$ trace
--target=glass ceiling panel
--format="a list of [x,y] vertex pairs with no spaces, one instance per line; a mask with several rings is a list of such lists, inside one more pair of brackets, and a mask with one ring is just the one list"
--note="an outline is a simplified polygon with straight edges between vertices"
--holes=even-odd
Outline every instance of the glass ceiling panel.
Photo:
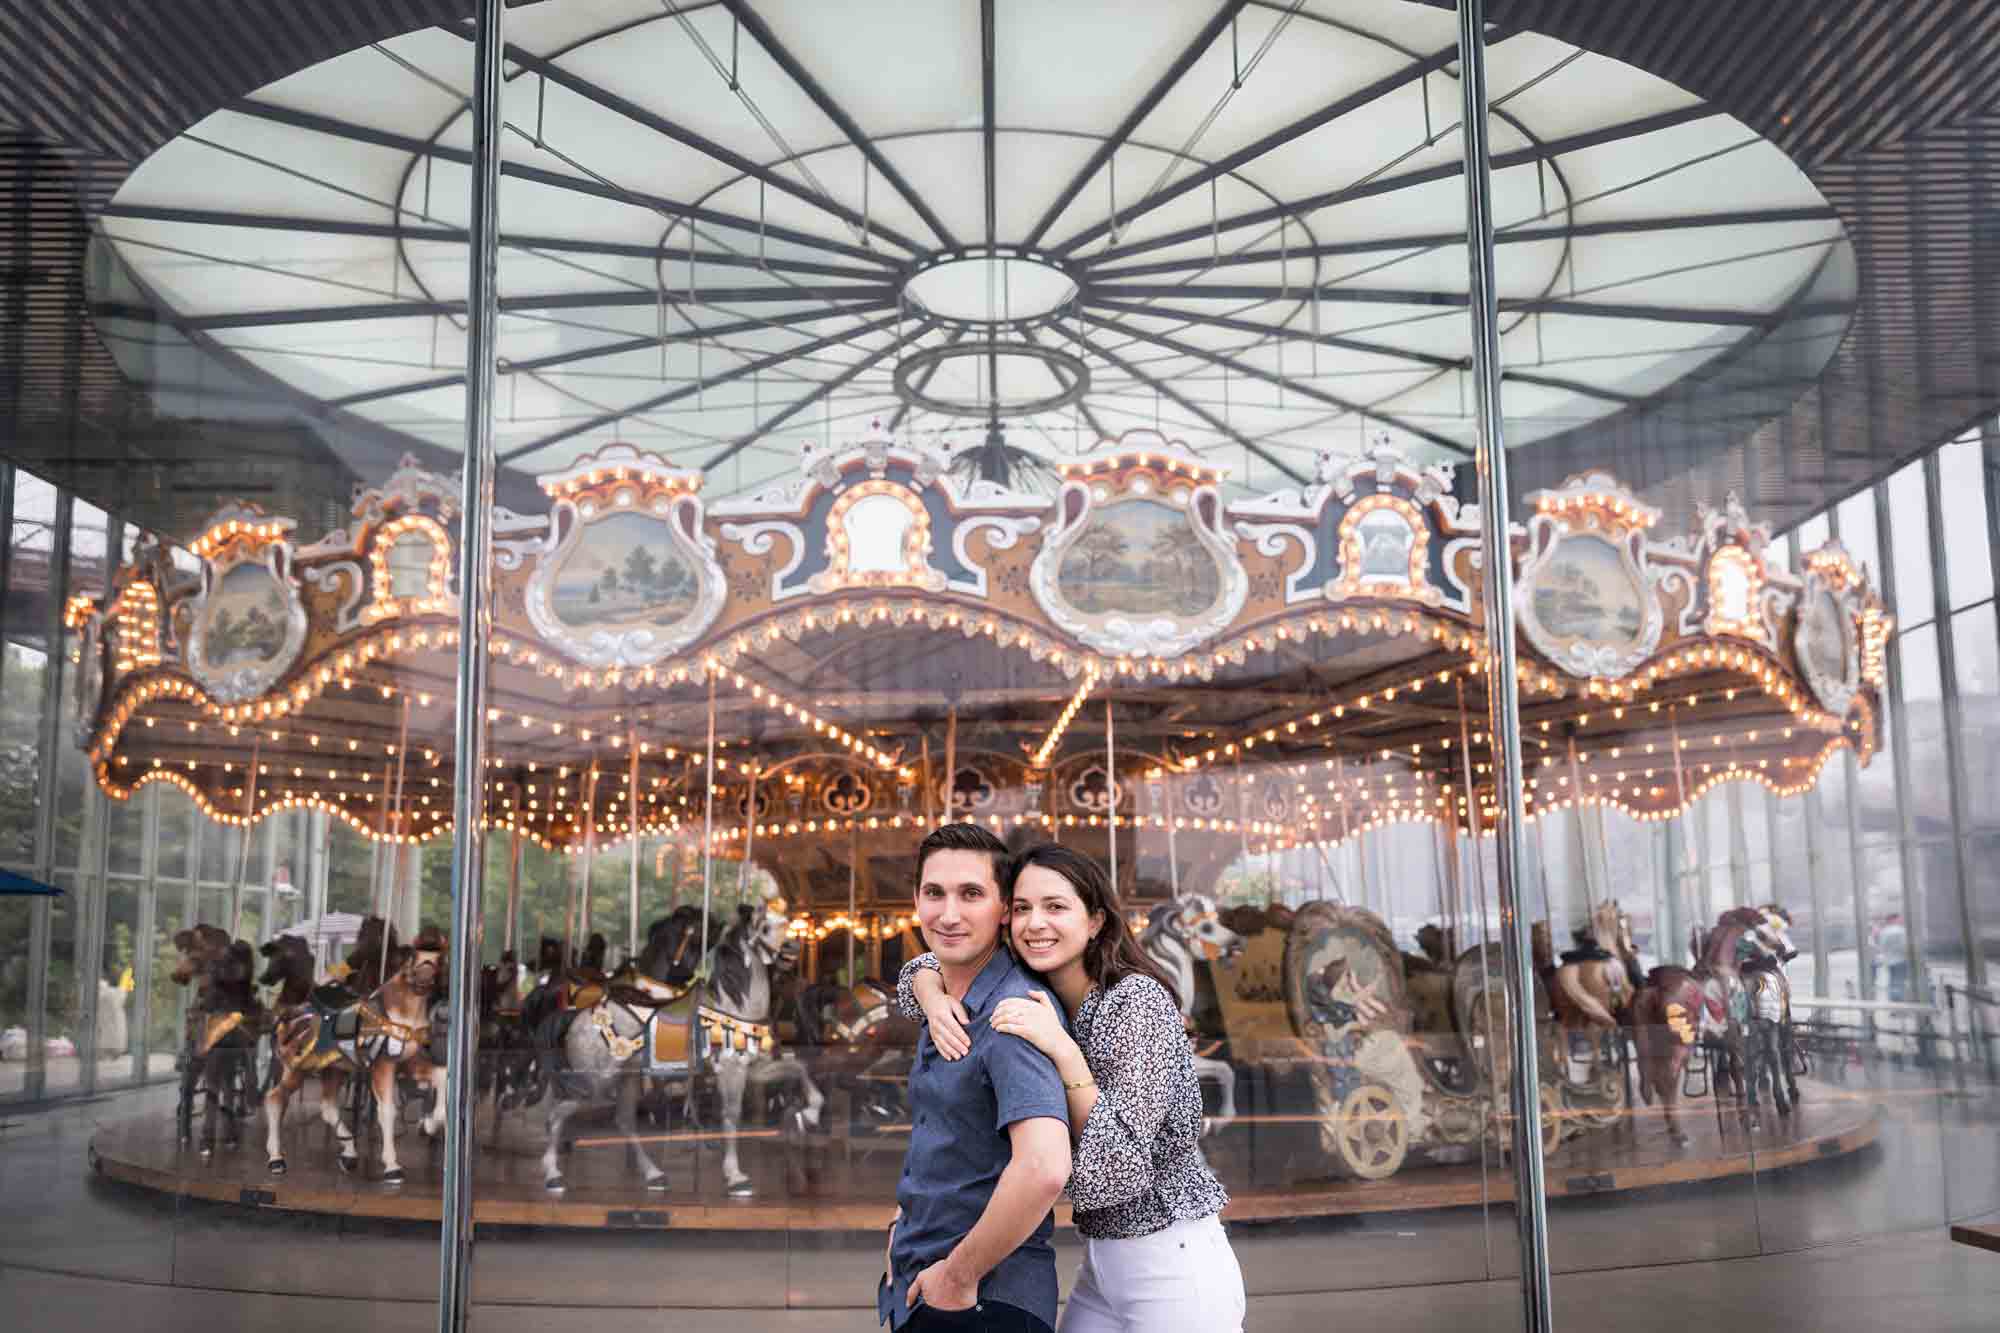
[[[1002,7],[994,39],[994,198],[988,200],[982,45],[975,6],[759,5],[736,39],[736,92],[726,78],[733,24],[721,5],[676,15],[647,0],[525,7],[509,17],[520,60],[508,91],[502,263],[503,452],[535,471],[624,436],[693,465],[727,457],[710,495],[782,471],[802,434],[882,427],[934,441],[980,438],[991,406],[1057,394],[1068,381],[1005,323],[926,324],[904,287],[912,269],[987,239],[1067,249],[1041,286],[1078,293],[1032,334],[1038,346],[1081,358],[1092,385],[1083,400],[1009,422],[1009,443],[1045,455],[1090,449],[1102,433],[1155,425],[1238,467],[1237,486],[1283,477],[1255,447],[1299,471],[1314,448],[1353,448],[1364,414],[1428,457],[1471,437],[1459,366],[1467,356],[1455,72],[1441,59],[1426,79],[1413,65],[1451,45],[1451,16],[1426,7],[1331,0],[1244,8],[1233,47],[1206,3],[1077,8],[1044,0]],[[397,230],[463,226],[466,169],[425,149],[461,154],[470,141],[462,103],[463,33],[431,29],[336,57],[248,97],[286,116],[218,112],[131,175],[106,226],[113,249],[186,325],[201,327],[300,395],[454,450],[462,403],[459,312],[464,283],[462,238],[396,238]],[[1531,32],[1493,47],[1497,213],[1503,228],[1503,299],[1559,302],[1536,317],[1507,312],[1507,365],[1540,381],[1509,384],[1510,443],[1519,446],[1601,418],[1715,360],[1795,297],[1840,232],[1833,219],[1741,216],[1826,204],[1781,153],[1723,115],[1660,126],[1646,119],[1699,105],[1688,91]],[[893,374],[911,351],[996,339],[1016,344],[994,376],[984,357],[945,360],[926,384],[966,416],[903,404]],[[1616,127],[1612,142],[1507,166],[1508,154]],[[291,218],[287,230],[222,226],[196,210]],[[1832,351],[1845,318],[1835,314],[1801,353],[1815,365]],[[1179,185],[1253,143],[1260,147],[1210,184]]]

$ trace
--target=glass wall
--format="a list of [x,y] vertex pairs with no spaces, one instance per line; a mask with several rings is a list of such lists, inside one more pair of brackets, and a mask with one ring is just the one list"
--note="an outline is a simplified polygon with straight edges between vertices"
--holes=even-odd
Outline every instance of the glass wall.
[[[1993,1213],[2000,922],[2000,621],[2000,407],[1941,361],[1921,396],[1890,389],[1948,337],[1906,314],[1879,266],[1908,199],[1870,184],[1864,151],[1648,50],[1589,24],[1488,28],[1485,50],[1501,382],[1488,422],[1509,452],[1510,570],[1487,568],[1456,21],[1448,8],[1389,0],[1235,5],[846,7],[511,5],[504,20],[489,563],[459,551],[472,340],[475,24],[451,6],[368,6],[238,34],[167,16],[110,29],[87,60],[29,59],[47,106],[1,134],[20,279],[0,288],[0,864],[22,891],[0,894],[0,1194],[45,1202],[0,1218],[0,1262],[57,1312],[105,1278],[182,1309],[260,1318],[289,1296],[405,1319],[437,1302],[448,1079],[467,1083],[475,1324],[590,1310],[761,1311],[863,1327],[912,1131],[921,1033],[893,1004],[899,970],[923,951],[915,844],[945,821],[1080,849],[1109,871],[1130,931],[1172,984],[1192,1049],[1201,1131],[1259,1327],[1314,1326],[1365,1307],[1511,1327],[1523,1319],[1513,1094],[1529,1048],[1557,1323],[1584,1319],[1595,1272],[1770,1256]],[[1517,724],[1496,715],[1482,593],[1505,576],[1516,601]],[[476,775],[456,723],[464,633],[487,670]],[[1502,887],[1508,753],[1522,765],[1520,863]],[[1065,1293],[1085,1249],[1065,1199],[1053,1240]],[[478,1028],[469,1068],[445,1059],[452,1015]],[[476,897],[470,937],[454,932],[454,878]],[[479,785],[480,827],[453,828],[464,785]],[[450,996],[451,958],[477,963],[473,993]],[[74,48],[58,18],[28,50]]]

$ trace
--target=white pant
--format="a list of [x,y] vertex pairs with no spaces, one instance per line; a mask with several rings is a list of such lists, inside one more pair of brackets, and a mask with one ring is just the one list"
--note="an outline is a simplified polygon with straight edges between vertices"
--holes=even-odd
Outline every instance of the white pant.
[[1217,1216],[1179,1223],[1152,1235],[1129,1239],[1085,1239],[1086,1254],[1058,1324],[1058,1333],[1241,1333],[1246,1309],[1245,1292],[1240,1267]]

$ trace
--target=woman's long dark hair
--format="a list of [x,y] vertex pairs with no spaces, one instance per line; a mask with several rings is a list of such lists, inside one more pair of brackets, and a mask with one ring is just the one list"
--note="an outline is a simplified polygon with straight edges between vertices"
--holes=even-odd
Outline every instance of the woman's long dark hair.
[[1163,986],[1178,1006],[1182,1000],[1163,968],[1143,951],[1129,929],[1121,900],[1103,868],[1093,859],[1063,845],[1046,842],[1030,846],[1007,862],[1002,889],[1011,902],[1020,873],[1031,866],[1052,870],[1068,882],[1080,899],[1086,913],[1103,912],[1104,922],[1083,950],[1084,971],[1094,984],[1107,991],[1130,975],[1147,975]]

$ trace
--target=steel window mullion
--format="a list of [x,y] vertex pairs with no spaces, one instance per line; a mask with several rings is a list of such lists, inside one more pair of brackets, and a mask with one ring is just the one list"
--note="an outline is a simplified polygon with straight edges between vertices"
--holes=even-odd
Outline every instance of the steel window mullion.
[[1985,986],[1985,972],[1972,905],[1966,839],[1969,817],[1965,804],[1969,775],[1965,761],[1963,732],[1964,718],[1958,683],[1943,519],[1939,454],[1934,449],[1923,461],[1927,517],[1927,534],[1933,584],[1933,606],[1941,689],[1942,731],[1946,758],[1952,873],[1962,941],[1965,949],[1968,981],[1974,986]]
[[[1922,940],[1927,926],[1919,873],[1910,786],[1910,736],[1900,650],[1907,630],[1892,634],[1886,650],[1890,717],[1892,774],[1898,835],[1897,844],[1905,934],[1905,951],[1911,979],[1905,998],[1913,999],[1924,994],[1925,971]],[[1881,567],[1882,595],[1891,616],[1897,615],[1895,558],[1887,479],[1871,487],[1876,523],[1878,561]]]
[[[35,877],[43,883],[52,883],[55,860],[55,807],[60,788],[57,757],[62,740],[61,718],[63,609],[68,597],[68,567],[71,541],[72,501],[68,493],[58,489],[49,558],[49,601],[44,626],[46,664],[38,725],[38,750],[41,762],[37,778]],[[36,897],[31,905],[27,1005],[28,1050],[23,1092],[28,1101],[39,1100],[46,1092],[47,999],[54,903],[49,897]]]

